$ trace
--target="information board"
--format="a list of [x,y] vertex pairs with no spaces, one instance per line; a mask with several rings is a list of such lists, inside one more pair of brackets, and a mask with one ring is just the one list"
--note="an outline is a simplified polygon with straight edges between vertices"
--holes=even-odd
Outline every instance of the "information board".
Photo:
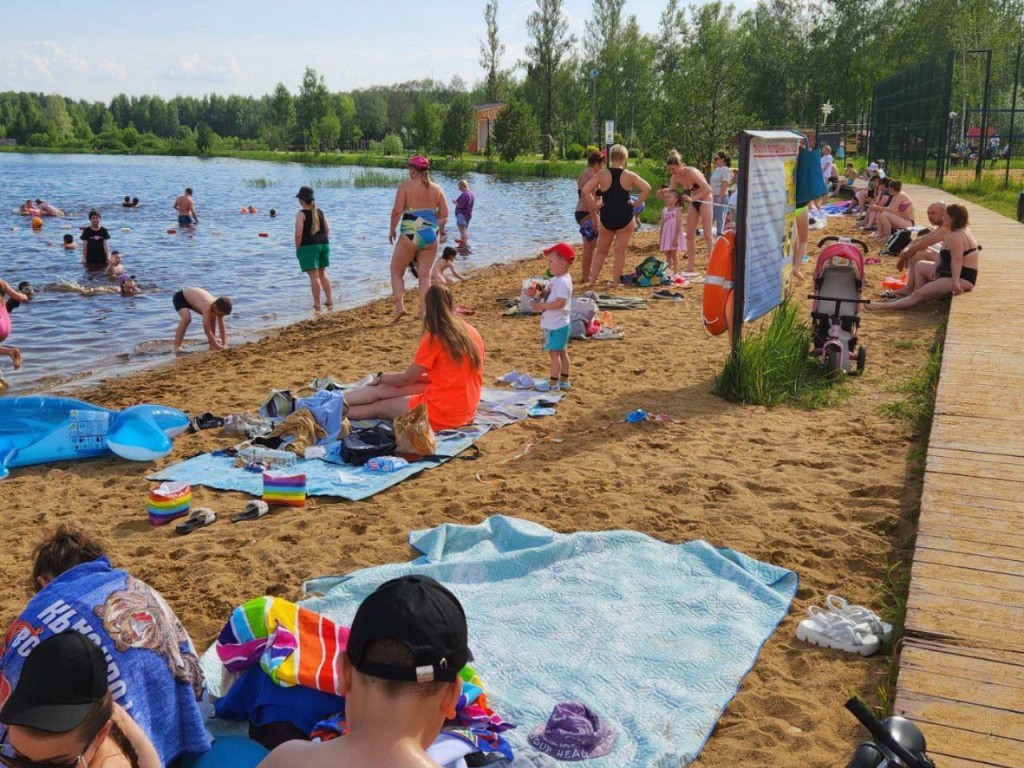
[[615,125],[614,120],[605,120],[605,144],[609,146],[615,143],[614,139]]
[[744,134],[747,140],[741,142],[741,173],[738,188],[738,226],[741,231],[737,240],[737,269],[742,275],[742,321],[749,322],[760,318],[782,302],[791,270],[795,237],[796,167],[800,136],[786,131],[749,131]]

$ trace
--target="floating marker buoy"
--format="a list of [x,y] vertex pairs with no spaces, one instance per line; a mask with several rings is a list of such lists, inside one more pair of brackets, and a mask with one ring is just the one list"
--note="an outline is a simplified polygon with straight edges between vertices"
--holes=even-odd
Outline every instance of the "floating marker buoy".
[[126,233],[131,232],[131,228],[129,227],[122,227],[120,230],[121,232]]
[[31,222],[32,229],[37,230],[43,228],[43,220],[38,217],[34,217]]
[[268,233],[264,232],[260,232],[259,235],[259,237],[265,238],[269,236]]
[[176,234],[177,230],[175,229],[168,229],[167,232],[167,234],[171,235]]

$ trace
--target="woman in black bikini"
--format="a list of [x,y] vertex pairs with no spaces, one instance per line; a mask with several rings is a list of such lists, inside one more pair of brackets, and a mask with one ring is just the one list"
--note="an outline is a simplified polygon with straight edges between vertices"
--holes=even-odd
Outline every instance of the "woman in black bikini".
[[[583,190],[594,176],[604,168],[605,156],[599,152],[592,152],[587,159],[587,168],[578,179],[578,200],[574,215],[577,223],[581,228],[581,235],[583,235],[583,244],[581,260],[582,272],[582,278],[584,282],[588,281],[599,232],[599,225],[592,215],[587,202],[583,195]],[[592,233],[592,237],[584,233],[584,228],[589,220]]]
[[[587,282],[592,287],[596,284],[606,257],[614,242],[613,283],[618,284],[623,272],[626,251],[635,226],[635,208],[645,201],[652,188],[642,177],[624,168],[628,159],[628,150],[623,145],[615,144],[609,152],[609,168],[601,170],[592,177],[582,192],[592,215],[599,216],[601,224],[594,261]],[[629,193],[634,189],[639,189],[640,193],[634,204]],[[602,199],[598,214],[598,194]]]
[[963,205],[955,204],[946,207],[943,223],[949,229],[937,262],[918,261],[909,274],[906,288],[892,295],[899,297],[894,301],[865,305],[867,309],[880,310],[899,310],[908,309],[921,303],[950,295],[959,295],[970,291],[977,285],[979,261],[979,254],[982,248],[968,226],[968,211]]
[[687,262],[684,277],[696,275],[696,228],[699,220],[703,229],[703,235],[709,257],[713,247],[713,191],[705,177],[697,168],[686,166],[677,150],[672,150],[666,161],[666,168],[671,175],[668,187],[683,190],[682,199],[691,203],[687,214],[686,229]]

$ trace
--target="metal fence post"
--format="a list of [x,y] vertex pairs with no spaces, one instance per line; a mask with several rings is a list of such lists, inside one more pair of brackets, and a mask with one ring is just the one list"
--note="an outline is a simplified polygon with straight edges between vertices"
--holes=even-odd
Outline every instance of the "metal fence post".
[[985,150],[984,149],[988,138],[987,134],[989,111],[991,66],[992,54],[991,49],[970,50],[968,53],[982,53],[986,54],[986,72],[984,84],[981,133],[979,140],[979,148],[977,161],[976,165],[975,180],[979,181],[982,177]]
[[1022,52],[1022,43],[1019,41],[1017,45],[1015,73],[1008,142],[1006,164],[1004,180],[1004,187],[1009,187],[1009,182],[1011,162],[1015,145],[1015,117],[1017,105],[1017,96],[1020,77],[1020,72]]

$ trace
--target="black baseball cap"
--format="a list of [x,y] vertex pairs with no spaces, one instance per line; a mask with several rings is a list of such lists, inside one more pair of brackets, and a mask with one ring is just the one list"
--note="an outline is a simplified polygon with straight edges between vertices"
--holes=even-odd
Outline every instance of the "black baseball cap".
[[299,199],[306,202],[312,202],[315,198],[315,196],[313,188],[309,186],[302,186],[296,196]]
[[0,713],[0,722],[8,726],[23,726],[50,733],[66,733],[81,724],[93,707],[107,692],[107,664],[102,650],[82,634],[72,630],[49,637],[32,650],[26,659],[16,686]]
[[[465,613],[458,599],[436,580],[424,575],[409,575],[385,582],[360,605],[353,620],[347,644],[347,653],[355,669],[368,676],[397,681],[424,682],[440,681],[449,682],[457,679],[460,671],[473,657],[468,645],[468,633]],[[414,666],[398,666],[365,660],[367,647],[374,639],[390,639],[406,645],[414,654]]]

